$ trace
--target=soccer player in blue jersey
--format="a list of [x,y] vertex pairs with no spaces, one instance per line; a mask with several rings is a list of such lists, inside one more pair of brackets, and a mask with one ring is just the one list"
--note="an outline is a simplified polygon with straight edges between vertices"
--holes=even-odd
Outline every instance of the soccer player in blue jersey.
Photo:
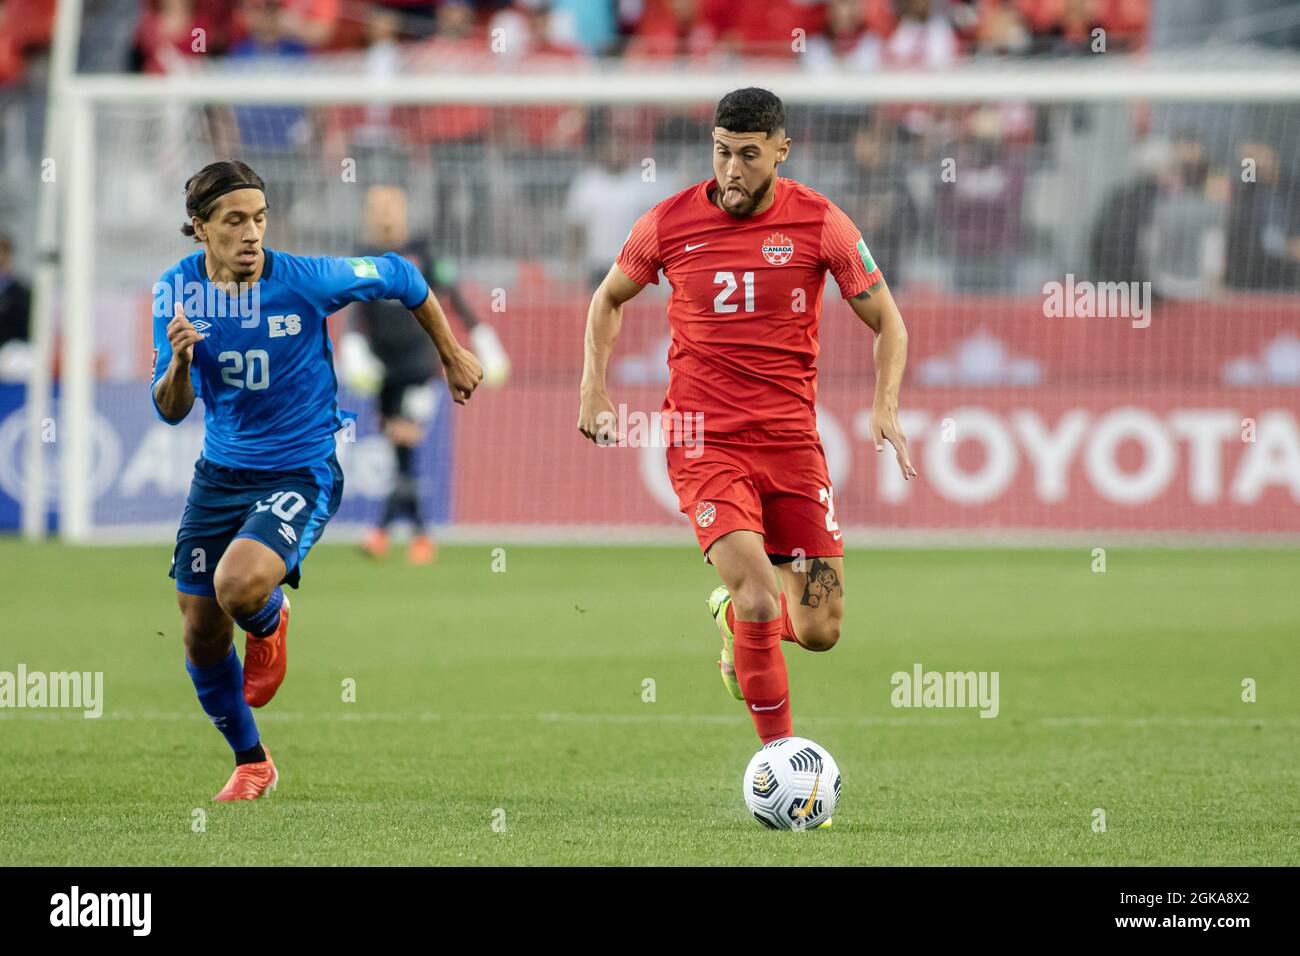
[[[397,254],[352,258],[302,257],[263,247],[268,211],[262,178],[241,161],[223,161],[207,165],[186,182],[187,223],[181,229],[203,246],[165,272],[154,290],[154,365],[152,399],[159,418],[174,426],[188,415],[197,396],[204,401],[205,438],[177,535],[172,567],[183,624],[188,670],[203,708],[234,751],[236,770],[214,800],[254,799],[276,788],[278,772],[261,740],[250,708],[264,706],[284,679],[289,602],[280,585],[298,587],[303,559],[339,506],[344,480],[335,456],[335,433],[342,425],[326,317],[350,302],[395,298],[408,308],[437,349],[453,399],[464,405],[483,377],[479,361],[456,341],[444,314],[419,271]],[[233,645],[232,621],[247,633],[242,666]]]

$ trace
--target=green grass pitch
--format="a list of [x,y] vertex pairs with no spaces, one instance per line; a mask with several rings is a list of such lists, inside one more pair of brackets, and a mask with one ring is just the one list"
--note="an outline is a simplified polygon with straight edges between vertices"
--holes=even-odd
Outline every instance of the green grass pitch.
[[[258,723],[282,773],[279,792],[257,804],[215,805],[209,800],[231,770],[226,745],[201,714],[185,673],[166,546],[78,549],[0,540],[0,670],[104,671],[105,715],[94,721],[67,712],[0,710],[0,864],[1300,864],[1300,555],[1293,551],[1108,551],[1106,573],[1093,573],[1091,551],[852,551],[847,558],[847,616],[840,646],[820,656],[787,646],[796,732],[824,744],[840,762],[845,791],[831,831],[773,834],[749,819],[740,796],[740,774],[758,743],[744,709],[725,695],[715,667],[717,637],[704,605],[715,579],[691,548],[506,547],[506,571],[494,572],[491,546],[446,547],[432,569],[369,563],[348,546],[324,544],[309,557],[290,632],[288,680]],[[1000,715],[982,720],[974,710],[894,709],[889,676],[918,662],[928,670],[999,671]],[[1242,701],[1243,679],[1256,681],[1257,701]],[[342,700],[347,678],[355,681],[356,702]]]

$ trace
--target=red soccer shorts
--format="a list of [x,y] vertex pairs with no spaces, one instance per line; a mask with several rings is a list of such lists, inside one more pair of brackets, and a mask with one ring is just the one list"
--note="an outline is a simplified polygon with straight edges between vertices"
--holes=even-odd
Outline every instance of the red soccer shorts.
[[843,555],[843,537],[835,518],[833,492],[823,451],[816,432],[783,434],[752,432],[741,435],[709,436],[695,446],[671,445],[667,448],[668,472],[681,509],[691,522],[702,550],[706,553],[714,541],[733,530],[750,530],[763,535],[768,555],[779,556],[831,557]]

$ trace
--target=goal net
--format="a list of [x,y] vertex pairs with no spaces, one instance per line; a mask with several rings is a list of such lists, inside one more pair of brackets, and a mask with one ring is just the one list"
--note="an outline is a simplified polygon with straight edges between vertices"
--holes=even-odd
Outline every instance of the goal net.
[[[1148,77],[1098,97],[1093,75],[1056,63],[1050,73],[947,78],[945,92],[919,85],[904,98],[888,78],[769,77],[764,84],[785,98],[793,147],[781,173],[823,192],[854,219],[893,290],[911,334],[901,418],[921,480],[903,483],[891,453],[877,454],[866,433],[873,388],[871,338],[828,281],[821,320],[817,419],[831,468],[837,519],[853,544],[873,543],[885,529],[980,540],[1009,535],[1297,535],[1300,525],[1300,101],[1290,94],[1225,96],[1208,77]],[[333,75],[270,93],[251,76],[203,75],[178,81],[81,80],[70,114],[79,183],[63,216],[62,395],[68,401],[62,505],[71,537],[92,540],[173,533],[202,437],[201,413],[174,429],[155,420],[146,391],[151,363],[150,288],[164,270],[195,247],[181,233],[184,180],[214,158],[243,158],[269,183],[268,247],[310,255],[350,255],[367,245],[367,193],[377,185],[401,187],[413,236],[424,237],[476,320],[494,328],[511,362],[506,383],[454,408],[442,389],[419,461],[424,508],[446,537],[691,541],[666,476],[662,446],[594,448],[575,431],[586,305],[637,216],[660,199],[710,176],[710,125],[717,93],[739,84],[722,75],[674,85],[625,77],[554,76],[495,84],[499,99],[472,78],[377,89]],[[629,303],[609,378],[610,397],[631,416],[654,416],[667,380],[666,282]],[[378,431],[374,397],[350,390],[345,377],[339,406],[357,413],[355,430],[338,442],[347,485],[335,535],[374,521],[393,478],[392,454]],[[355,319],[345,309],[329,321],[335,341]]]

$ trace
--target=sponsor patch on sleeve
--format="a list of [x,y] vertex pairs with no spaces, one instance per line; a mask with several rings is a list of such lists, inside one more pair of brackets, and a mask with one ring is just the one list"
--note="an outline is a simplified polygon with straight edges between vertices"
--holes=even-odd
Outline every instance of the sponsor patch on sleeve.
[[366,257],[358,257],[356,258],[349,258],[346,260],[351,267],[354,273],[358,278],[367,279],[379,279],[379,274],[373,259]]
[[871,254],[864,240],[860,236],[856,248],[865,270],[869,275],[875,272],[877,267]]

